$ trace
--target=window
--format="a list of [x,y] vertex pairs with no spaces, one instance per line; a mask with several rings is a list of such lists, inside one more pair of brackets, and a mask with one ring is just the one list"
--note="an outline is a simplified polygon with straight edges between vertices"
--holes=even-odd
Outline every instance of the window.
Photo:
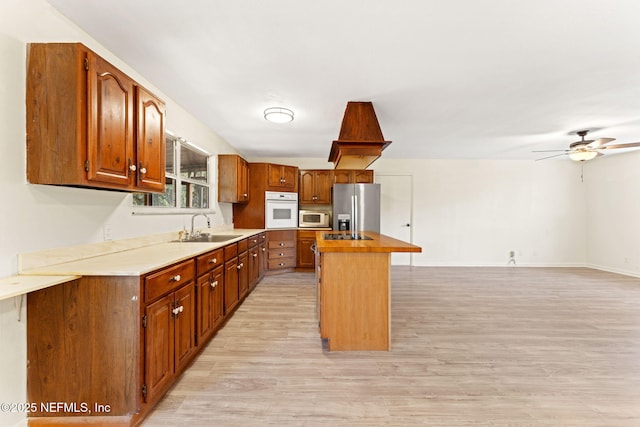
[[184,140],[168,133],[166,139],[166,180],[165,193],[161,194],[155,193],[133,193],[133,207],[142,206],[162,208],[210,209],[209,155],[200,149]]

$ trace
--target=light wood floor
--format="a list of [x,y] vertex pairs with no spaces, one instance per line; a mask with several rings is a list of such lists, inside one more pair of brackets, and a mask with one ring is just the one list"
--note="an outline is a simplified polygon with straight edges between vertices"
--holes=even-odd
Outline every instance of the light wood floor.
[[392,272],[392,352],[323,352],[315,315],[315,290],[313,274],[297,273],[265,278],[203,352],[145,422],[143,426],[401,426],[422,425],[445,426],[475,425],[494,426],[640,426],[640,279],[587,269],[507,268],[396,268]]

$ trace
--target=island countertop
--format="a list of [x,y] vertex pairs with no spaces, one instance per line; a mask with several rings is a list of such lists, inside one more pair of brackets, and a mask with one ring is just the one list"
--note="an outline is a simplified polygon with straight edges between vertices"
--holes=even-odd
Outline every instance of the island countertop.
[[324,238],[325,234],[342,234],[345,232],[338,232],[316,231],[316,244],[318,252],[368,252],[379,253],[402,252],[422,252],[421,247],[390,237],[379,233],[367,231],[362,232],[361,234],[372,239],[344,240],[328,240]]

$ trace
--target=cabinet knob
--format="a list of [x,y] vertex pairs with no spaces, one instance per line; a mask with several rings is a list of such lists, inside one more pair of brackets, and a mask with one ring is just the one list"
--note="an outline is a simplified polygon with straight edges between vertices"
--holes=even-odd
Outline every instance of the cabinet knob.
[[218,285],[218,281],[214,281],[211,283],[211,287],[214,288]]
[[279,257],[280,255],[281,257],[285,255],[284,253],[279,253]]
[[213,264],[217,263],[217,258],[212,258],[214,259],[210,259],[209,262],[209,263]]
[[284,266],[284,263],[280,262],[282,263],[279,263],[279,266]]
[[141,166],[140,173],[142,175],[146,174],[147,171],[146,168],[142,167]]
[[237,265],[237,269],[239,270],[243,268],[244,264],[243,266],[243,263],[241,263]]
[[258,256],[257,252],[256,254],[255,252],[253,255],[254,258]]
[[172,311],[173,314],[177,316],[180,313],[184,311],[184,307],[182,306],[178,306],[180,307],[175,307]]
[[179,275],[175,275],[172,279],[172,280],[177,282],[181,280],[181,275],[177,274]]
[[266,252],[266,248],[263,247],[262,250],[264,252]]
[[136,165],[134,164],[130,164],[129,166],[129,170],[135,172],[137,169]]
[[285,243],[284,242],[280,242],[279,245],[279,246],[284,247],[285,245]]
[[247,198],[248,196],[247,192],[246,194],[245,192],[243,195],[243,198]]

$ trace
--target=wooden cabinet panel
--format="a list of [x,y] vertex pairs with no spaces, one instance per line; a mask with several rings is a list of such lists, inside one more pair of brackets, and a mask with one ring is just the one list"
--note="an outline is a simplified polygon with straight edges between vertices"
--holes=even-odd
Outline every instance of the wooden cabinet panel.
[[28,45],[27,66],[27,177],[30,183],[93,187],[127,191],[164,192],[165,184],[164,127],[165,107],[163,102],[156,98],[121,71],[80,43],[33,43]]
[[267,270],[276,270],[293,268],[296,264],[296,230],[271,230],[267,232],[267,258]]
[[229,315],[239,301],[239,285],[238,260],[237,257],[225,262],[224,285],[224,307],[225,315]]
[[374,175],[373,170],[359,170],[337,169],[333,171],[333,183],[337,184],[358,183],[374,183]]
[[212,289],[212,303],[211,312],[213,320],[214,330],[219,327],[223,320],[224,316],[224,269],[222,265],[211,272],[211,283],[210,285]]
[[145,308],[146,317],[145,338],[145,379],[146,391],[145,402],[153,401],[173,380],[174,364],[174,324],[172,311],[174,298],[172,293]]
[[373,170],[356,170],[354,171],[353,172],[353,182],[356,183],[373,183],[374,179]]
[[218,155],[218,202],[241,203],[245,203],[249,202],[249,166],[245,159],[237,155]]
[[195,309],[195,291],[194,284],[190,283],[176,291],[173,310],[175,321],[175,342],[174,346],[175,352],[175,372],[180,373],[191,360],[195,353],[195,339],[196,333],[195,328],[196,324]]
[[203,344],[209,336],[213,333],[214,325],[213,315],[212,311],[213,307],[213,293],[211,273],[207,273],[198,277],[196,285],[197,287],[197,329],[198,345]]
[[298,230],[297,251],[297,268],[315,268],[315,254],[312,249],[312,246],[315,242],[315,231],[310,231]]
[[248,251],[244,251],[238,255],[238,292],[240,300],[244,298],[248,294],[249,288],[249,258]]
[[138,86],[136,94],[138,119],[137,124],[137,170],[137,187],[154,191],[163,192],[165,187],[165,176],[166,166],[164,120],[165,116],[165,107],[164,103],[142,87]]
[[87,146],[88,156],[87,174],[90,181],[99,181],[125,187],[130,185],[130,166],[134,160],[133,156],[134,118],[133,114],[134,104],[134,82],[123,73],[101,58],[88,50],[87,54],[88,68],[88,142]]
[[196,258],[197,272],[199,276],[219,266],[222,266],[224,262],[224,249],[220,248],[220,249],[215,250],[199,256]]
[[195,276],[195,265],[192,259],[148,275],[144,278],[145,302],[149,302],[156,298],[169,292],[185,284],[190,281],[194,280]]
[[248,260],[249,270],[248,268],[249,282],[249,287],[251,291],[257,284],[260,279],[260,250],[259,246],[253,246],[249,251]]

